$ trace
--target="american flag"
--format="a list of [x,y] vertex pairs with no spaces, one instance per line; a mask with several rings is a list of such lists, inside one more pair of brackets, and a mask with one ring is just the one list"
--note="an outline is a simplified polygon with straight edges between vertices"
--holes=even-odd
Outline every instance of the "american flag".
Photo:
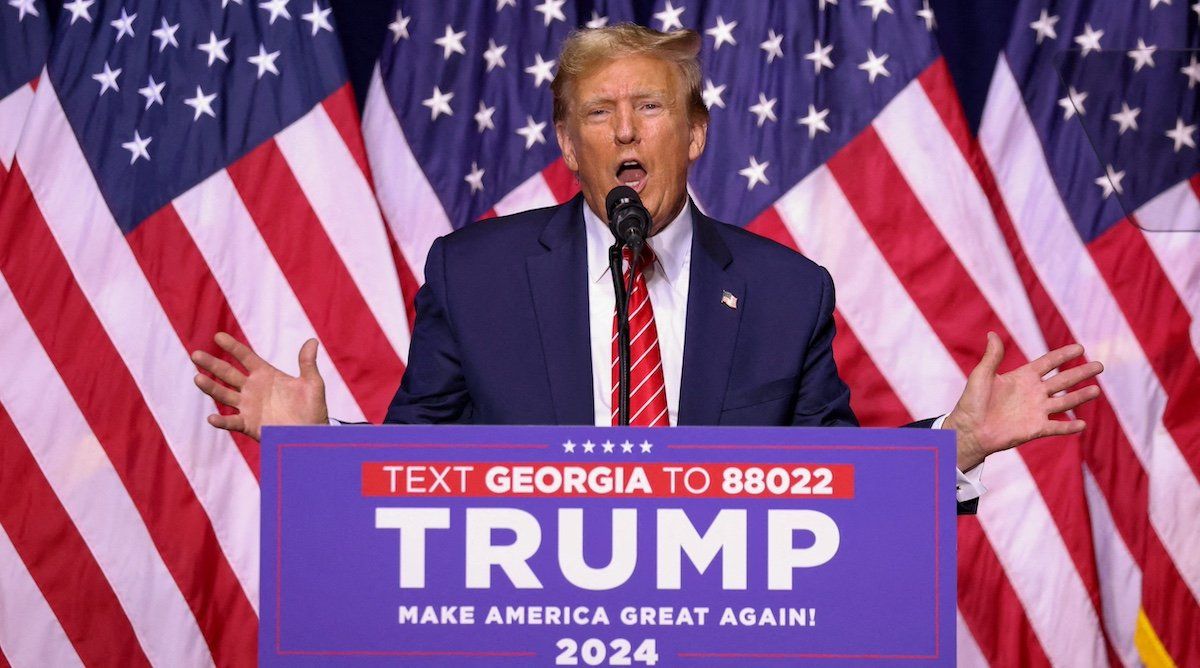
[[[253,443],[210,428],[203,419],[215,406],[193,387],[189,350],[212,347],[215,331],[231,332],[295,374],[296,352],[307,337],[318,336],[332,414],[352,420],[379,420],[404,369],[409,327],[392,242],[373,195],[361,135],[328,0],[115,1],[75,0],[64,5],[45,64],[35,62],[44,7],[34,0],[13,0],[0,6],[3,97],[0,122],[5,174],[0,200],[0,583],[0,649],[14,665],[249,665],[256,660],[258,592],[258,455]],[[12,109],[29,111],[17,141]]]
[[[691,28],[703,34],[704,98],[712,116],[706,153],[692,170],[691,192],[704,211],[802,251],[831,270],[838,287],[836,356],[864,425],[894,425],[947,412],[953,405],[991,330],[1000,334],[1007,351],[1005,370],[1076,340],[1106,364],[1102,397],[1078,412],[1090,425],[1083,436],[1042,440],[989,458],[983,476],[989,490],[975,516],[959,521],[959,661],[964,665],[1194,665],[1200,662],[1200,409],[1200,325],[1200,234],[1144,231],[1200,229],[1193,88],[1200,66],[1167,50],[1195,47],[1199,8],[1168,0],[1021,2],[997,68],[979,138],[968,130],[945,62],[935,46],[936,17],[927,1],[909,0],[824,0],[766,3],[672,0],[647,3],[500,0],[484,3],[397,3],[364,113],[364,129],[380,202],[417,281],[431,240],[480,218],[563,202],[578,190],[555,148],[548,87],[559,42],[570,29],[638,18],[659,29]],[[1146,112],[1121,133],[1121,101]]]

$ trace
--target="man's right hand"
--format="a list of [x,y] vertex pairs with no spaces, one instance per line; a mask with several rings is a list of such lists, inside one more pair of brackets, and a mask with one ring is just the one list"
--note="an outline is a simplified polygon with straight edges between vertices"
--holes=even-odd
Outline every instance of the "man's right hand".
[[212,375],[197,374],[193,380],[201,390],[218,402],[237,409],[239,413],[232,415],[209,414],[207,420],[213,427],[243,433],[256,440],[260,440],[262,425],[328,425],[328,413],[325,396],[325,387],[316,365],[318,343],[316,339],[308,339],[299,351],[299,377],[291,376],[269,364],[247,346],[221,331],[213,337],[217,345],[232,356],[246,371],[241,371],[236,367],[203,351],[193,351],[191,358],[198,368]]

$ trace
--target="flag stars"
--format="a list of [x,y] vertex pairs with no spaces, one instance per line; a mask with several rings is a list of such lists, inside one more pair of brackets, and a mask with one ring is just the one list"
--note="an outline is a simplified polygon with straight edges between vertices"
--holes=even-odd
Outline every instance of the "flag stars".
[[1198,62],[1196,57],[1193,54],[1188,65],[1180,69],[1180,72],[1188,78],[1188,88],[1192,89],[1199,80],[1200,82],[1200,62]]
[[808,129],[809,138],[812,139],[820,132],[830,133],[830,129],[825,120],[829,113],[828,109],[818,111],[814,104],[809,104],[807,115],[797,120],[798,124],[806,126]]
[[1122,102],[1122,110],[1111,115],[1110,119],[1118,124],[1119,128],[1118,132],[1121,136],[1128,130],[1138,131],[1137,118],[1141,111],[1141,108],[1130,108],[1127,103]]
[[472,193],[484,191],[483,178],[486,170],[480,169],[475,161],[473,160],[470,172],[463,178],[470,186]]
[[1114,171],[1113,165],[1106,165],[1106,175],[1096,178],[1094,183],[1102,188],[1102,199],[1108,199],[1114,192],[1119,195],[1123,194],[1122,180],[1125,176],[1125,171]]
[[328,18],[332,10],[330,7],[322,9],[317,1],[318,0],[314,0],[310,12],[301,15],[302,20],[309,22],[311,25],[311,36],[316,36],[322,29],[333,33],[333,28]]
[[389,31],[393,34],[393,43],[397,43],[401,39],[409,39],[408,25],[412,17],[405,17],[400,10],[397,10],[395,19],[388,26]]
[[1040,45],[1046,37],[1052,40],[1057,40],[1057,34],[1055,28],[1056,23],[1061,19],[1056,15],[1049,15],[1048,10],[1042,9],[1041,13],[1038,19],[1030,24],[1030,28],[1036,32],[1036,43]]
[[927,30],[931,32],[937,27],[935,14],[929,4],[929,0],[923,0],[923,7],[915,13],[915,14],[925,22]]
[[259,3],[259,8],[265,11],[269,12],[269,25],[273,25],[277,18],[282,17],[287,20],[291,20],[291,16],[286,6],[289,0],[269,0]]
[[466,54],[462,41],[467,35],[466,31],[455,32],[451,25],[447,24],[443,36],[435,40],[435,44],[443,48],[443,56],[444,60],[448,60],[453,53]]
[[438,86],[435,86],[431,97],[423,100],[422,105],[428,107],[431,111],[431,121],[436,120],[438,116],[444,114],[448,116],[453,116],[453,111],[449,103],[454,96],[454,92],[449,92],[443,93]]
[[757,126],[762,127],[766,120],[777,121],[776,116],[774,111],[774,107],[777,102],[777,98],[766,98],[765,94],[759,93],[758,103],[749,107],[749,111],[757,117]]
[[623,453],[629,454],[633,452],[634,444],[627,440],[620,444]]
[[838,0],[819,0],[819,10],[824,11],[828,5],[838,5]]
[[869,82],[873,84],[878,76],[890,77],[890,73],[885,66],[885,64],[890,54],[884,54],[881,56],[876,56],[871,49],[868,49],[868,60],[858,65],[858,69],[868,72]]
[[1074,38],[1075,43],[1079,45],[1082,50],[1082,56],[1085,57],[1093,51],[1101,51],[1100,39],[1104,36],[1104,30],[1094,30],[1089,23],[1085,23],[1085,32]]
[[872,10],[872,20],[876,22],[880,14],[885,12],[890,14],[894,14],[894,10],[890,5],[888,0],[862,0],[859,6],[867,7]]
[[499,12],[508,6],[516,8],[516,0],[497,0],[497,4],[496,11]]
[[534,10],[543,14],[545,27],[549,27],[553,21],[557,20],[566,22],[566,18],[561,8],[565,4],[565,0],[545,0],[539,5],[535,6]]
[[1198,1],[1190,7],[1193,12],[1195,12],[1200,18],[1200,1]]
[[1143,38],[1139,38],[1137,48],[1129,51],[1128,55],[1134,62],[1134,72],[1140,71],[1145,66],[1154,67],[1155,63],[1153,57],[1154,52],[1158,49],[1156,45],[1146,45]]
[[105,61],[103,71],[92,75],[93,79],[101,84],[101,88],[98,95],[101,96],[110,89],[114,91],[119,92],[118,78],[122,72],[121,68],[113,70]]
[[147,149],[152,140],[152,137],[142,138],[139,133],[135,130],[133,139],[128,142],[122,143],[121,147],[131,152],[130,165],[134,164],[139,158],[143,158],[147,161],[150,161],[150,156]]
[[1058,105],[1064,109],[1063,120],[1068,120],[1078,113],[1081,116],[1086,114],[1085,110],[1084,103],[1089,93],[1077,91],[1073,86],[1069,88],[1067,96],[1058,100]]
[[607,26],[609,19],[607,16],[600,15],[597,11],[593,11],[591,19],[584,25],[589,29],[598,29]]
[[565,453],[574,453],[576,445],[571,439],[561,444]]
[[148,76],[148,84],[137,92],[146,98],[146,110],[150,109],[155,103],[163,106],[162,92],[165,86],[165,82],[156,82],[152,76]]
[[748,167],[741,169],[738,174],[748,179],[747,191],[751,191],[759,183],[766,185],[770,184],[765,173],[770,163],[768,162],[759,163],[755,156],[751,156]]
[[589,440],[583,443],[584,452],[589,454],[594,452],[595,448],[595,444]]
[[36,17],[40,16],[39,12],[34,4],[35,0],[8,0],[8,5],[18,10],[18,22],[22,21],[28,14]]
[[1166,131],[1165,136],[1174,141],[1174,152],[1177,153],[1185,146],[1195,150],[1196,146],[1194,135],[1198,125],[1186,125],[1181,118],[1177,118],[1175,129]]
[[507,49],[507,45],[497,45],[493,39],[489,39],[488,47],[483,56],[487,64],[486,72],[490,72],[496,67],[506,68],[506,63],[504,59],[504,54]]
[[833,48],[832,44],[825,46],[822,45],[819,39],[814,41],[814,46],[813,51],[805,55],[804,59],[813,62],[815,74],[820,74],[823,68],[834,69],[834,64],[830,57],[830,54]]
[[681,19],[681,14],[685,11],[686,7],[674,7],[671,0],[667,0],[663,11],[658,12],[654,14],[654,18],[660,22],[660,31],[667,32],[676,29],[682,29],[683,25]]
[[707,79],[705,87],[701,94],[705,105],[710,109],[714,106],[725,108],[725,103],[722,96],[727,86],[724,84],[717,86],[711,79]]
[[556,65],[556,60],[545,61],[539,52],[535,56],[535,63],[528,67],[524,68],[525,72],[535,77],[535,86],[540,88],[543,82],[551,82],[553,78],[552,68]]
[[1150,0],[1150,8],[1151,10],[1155,9],[1158,5],[1163,4],[1170,5],[1172,0]]
[[214,32],[210,31],[210,37],[208,42],[197,46],[198,49],[208,54],[208,66],[211,67],[217,59],[226,63],[230,62],[225,52],[225,47],[230,43],[230,38],[218,40]]
[[536,143],[545,144],[546,140],[543,131],[547,125],[546,122],[536,122],[531,116],[527,116],[527,124],[523,127],[516,130],[516,134],[520,135],[525,138],[525,149],[529,151]]
[[257,66],[257,79],[261,79],[265,73],[269,72],[277,76],[280,74],[275,63],[281,51],[267,52],[264,45],[260,43],[258,54],[247,58],[248,63]]
[[179,28],[179,24],[170,25],[164,16],[161,20],[161,27],[152,31],[152,36],[160,41],[159,50],[161,54],[169,45],[178,48],[179,45],[175,35]]
[[723,43],[727,43],[735,46],[737,42],[733,35],[733,29],[737,27],[738,21],[725,22],[722,16],[718,16],[716,25],[706,30],[705,34],[712,36],[715,40],[714,51],[719,50]]
[[200,86],[197,86],[195,97],[184,99],[184,104],[194,109],[194,122],[198,121],[203,114],[215,118],[215,114],[212,107],[212,103],[217,97],[217,93],[205,94]]
[[[77,20],[82,18],[89,23],[93,22],[89,11],[90,7],[95,3],[95,0],[74,0],[63,5],[63,9],[71,13],[71,18],[70,25],[74,25]],[[10,0],[10,5],[14,3]],[[17,3],[22,0],[16,0]],[[29,0],[31,4],[33,0]]]
[[603,452],[609,454],[613,453],[616,445],[610,442],[606,442],[606,443],[602,445]]
[[771,63],[776,57],[783,58],[783,53],[781,45],[783,39],[783,35],[778,35],[772,28],[768,34],[768,39],[760,44],[760,48],[766,52],[767,63]]
[[133,23],[139,14],[136,13],[129,15],[126,10],[122,7],[120,17],[110,22],[110,25],[118,31],[115,42],[120,42],[123,37],[127,35],[131,38],[135,37],[133,27]]
[[474,119],[477,124],[479,133],[489,129],[494,129],[493,116],[496,108],[487,106],[483,101],[479,101],[479,110],[474,114]]
[[644,453],[650,453],[653,446],[650,442],[645,440],[640,444],[641,452]]

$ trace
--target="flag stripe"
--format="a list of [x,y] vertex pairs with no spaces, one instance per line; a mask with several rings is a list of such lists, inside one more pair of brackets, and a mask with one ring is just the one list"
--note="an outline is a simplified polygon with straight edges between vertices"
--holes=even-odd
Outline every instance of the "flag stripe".
[[[22,173],[25,143],[8,182],[7,195],[0,204],[0,221],[11,221],[0,227],[0,243],[11,251],[0,259],[0,267],[24,313],[122,479],[167,566],[191,608],[218,663],[250,660],[254,656],[256,616],[247,598],[244,590],[225,555],[210,523],[128,368],[73,276],[45,221],[33,213],[38,211]],[[73,322],[71,340],[60,335],[60,322]],[[115,225],[98,225],[91,228],[116,233]],[[116,244],[111,243],[101,248],[115,255]],[[216,447],[196,437],[192,443]],[[139,327],[146,328],[145,320],[134,318]],[[195,567],[199,563],[207,565],[203,571]],[[62,170],[65,161],[55,161]],[[93,234],[91,243],[100,244]]]
[[956,612],[956,634],[957,640],[955,665],[959,668],[986,668],[990,665],[980,649],[960,612]]
[[537,172],[504,196],[494,205],[493,209],[499,217],[527,210],[553,206],[559,203],[558,198],[550,186],[542,172]]
[[[1143,232],[1146,241],[1156,258],[1160,268],[1165,274],[1191,318],[1192,323],[1189,334],[1193,350],[1200,352],[1200,263],[1195,260],[1200,257],[1200,233],[1181,233]],[[1200,175],[1191,180],[1182,182],[1165,191],[1138,209],[1136,217],[1152,229],[1170,229],[1171,225],[1176,223],[1185,228],[1200,229],[1200,194],[1196,193],[1200,185]]]
[[[404,367],[376,321],[370,317],[370,311],[292,174],[275,142],[269,139],[227,169],[251,217],[296,294],[350,390],[368,420],[380,421]],[[359,358],[373,360],[370,365],[358,364]]]
[[70,667],[83,665],[78,655],[37,585],[33,580],[4,529],[0,525],[0,668],[10,666],[13,661],[19,666],[37,666],[42,665]]
[[[350,83],[346,83],[327,97],[320,105],[337,131],[345,150],[349,152],[372,191],[374,187],[368,161],[367,154],[359,123],[359,112],[355,102],[353,90]],[[368,201],[374,203],[373,195]]]
[[569,169],[564,160],[560,158],[542,170],[542,175],[555,199],[559,204],[568,201],[580,191],[580,185],[574,174]]
[[11,169],[12,159],[15,154],[18,140],[24,125],[26,115],[33,98],[34,93],[31,84],[20,87],[0,100],[0,147],[0,173],[6,172]]
[[1140,608],[1142,584],[1142,573],[1116,527],[1107,500],[1090,471],[1085,470],[1085,491],[1089,502],[1091,527],[1093,532],[1098,567],[1105,575],[1100,581],[1104,606],[1102,611],[1105,627],[1124,666],[1139,666],[1137,649],[1134,644],[1134,633]]

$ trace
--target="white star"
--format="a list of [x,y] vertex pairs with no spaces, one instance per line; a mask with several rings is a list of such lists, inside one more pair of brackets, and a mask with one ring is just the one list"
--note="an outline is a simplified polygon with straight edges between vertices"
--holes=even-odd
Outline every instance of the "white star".
[[932,31],[937,27],[935,15],[929,4],[929,0],[923,0],[923,5],[922,9],[917,11],[915,14],[926,22],[927,31]]
[[516,7],[516,0],[497,0],[497,6],[496,10],[497,12],[501,11],[504,7],[509,6]]
[[808,129],[810,139],[814,139],[818,132],[824,132],[829,133],[830,129],[825,120],[829,113],[828,109],[818,111],[813,104],[809,104],[808,113],[805,117],[798,119],[798,124],[805,125]]
[[433,41],[443,48],[444,56],[444,60],[448,60],[452,53],[466,54],[462,41],[466,37],[467,31],[455,32],[451,25],[447,24],[444,35]]
[[487,71],[490,72],[496,67],[506,67],[506,63],[504,59],[503,55],[507,48],[507,45],[497,45],[493,39],[489,39],[489,46],[483,55],[484,58],[487,62]]
[[583,444],[584,450],[587,453],[592,453],[596,445],[589,440]]
[[1104,34],[1103,30],[1094,30],[1089,23],[1085,23],[1085,32],[1075,37],[1074,41],[1079,44],[1082,50],[1082,56],[1086,57],[1090,52],[1101,50],[1100,40]]
[[652,444],[645,440],[640,444],[641,452],[643,453],[647,453],[651,452]]
[[1084,103],[1089,93],[1077,91],[1073,86],[1069,88],[1067,96],[1058,100],[1058,104],[1064,109],[1064,120],[1068,120],[1076,114],[1085,115],[1085,110]]
[[634,444],[627,440],[620,444],[621,449],[625,453],[632,453],[634,446]]
[[1136,73],[1144,66],[1154,67],[1155,63],[1153,59],[1153,53],[1157,50],[1157,46],[1153,45],[1146,45],[1143,39],[1139,37],[1137,48],[1129,51],[1128,56],[1135,61],[1134,68]]
[[755,157],[751,155],[749,166],[738,171],[738,174],[748,179],[748,184],[747,189],[752,190],[758,183],[762,183],[766,185],[770,183],[765,174],[765,172],[770,163],[768,162],[759,163]]
[[88,10],[94,4],[95,0],[74,0],[63,5],[63,9],[71,12],[71,25],[74,25],[75,21],[81,18],[90,23],[93,21]]
[[1188,88],[1192,89],[1199,80],[1200,82],[1200,62],[1198,62],[1196,56],[1192,55],[1189,65],[1188,65],[1180,69],[1180,72],[1186,75],[1189,80]]
[[226,63],[230,62],[225,52],[225,46],[229,44],[230,38],[218,40],[214,32],[210,32],[210,38],[208,42],[197,46],[198,49],[204,51],[208,54],[208,66],[212,66],[214,62],[218,59]]
[[707,79],[705,88],[702,92],[702,97],[706,107],[711,108],[715,105],[721,108],[725,108],[725,103],[721,97],[727,86],[723,84],[719,86],[715,85],[711,79]]
[[777,35],[773,29],[769,31],[768,39],[760,44],[760,48],[766,52],[767,56],[767,62],[771,63],[776,57],[783,58],[783,53],[781,46],[783,35]]
[[827,5],[838,5],[838,0],[819,0],[819,10],[824,11]]
[[528,150],[532,148],[534,144],[539,143],[544,144],[546,141],[543,132],[547,122],[536,123],[531,116],[527,116],[527,126],[517,129],[516,133],[524,137],[526,141],[525,149]]
[[8,0],[8,4],[18,10],[18,22],[22,21],[28,14],[36,17],[40,15],[34,3],[35,0]]
[[1196,146],[1195,140],[1193,136],[1197,128],[1197,125],[1186,125],[1181,118],[1177,118],[1176,127],[1172,130],[1165,132],[1166,137],[1172,139],[1174,143],[1174,152],[1178,153],[1182,147],[1186,146],[1195,150]]
[[605,453],[613,453],[615,446],[616,445],[610,442],[606,442],[606,443],[602,445]]
[[715,38],[715,42],[714,51],[719,49],[725,42],[734,45],[738,44],[733,36],[732,32],[739,22],[735,21],[726,23],[722,17],[718,16],[716,25],[706,30],[705,33]]
[[128,142],[122,143],[122,148],[131,151],[130,165],[134,164],[140,157],[150,162],[150,157],[148,153],[147,148],[153,137],[142,138],[136,130],[133,139]]
[[803,57],[813,62],[815,73],[819,74],[824,66],[833,70],[834,65],[830,57],[833,45],[822,46],[819,39],[814,41],[814,47],[813,51]]
[[1142,109],[1139,108],[1130,109],[1127,103],[1123,102],[1121,111],[1110,116],[1110,119],[1119,124],[1119,135],[1123,135],[1125,131],[1131,129],[1135,131],[1139,129],[1136,120]]
[[123,70],[119,68],[115,70],[110,68],[109,64],[105,62],[103,71],[92,75],[93,79],[101,84],[102,87],[99,93],[100,97],[109,89],[119,92],[119,87],[117,79]]
[[157,82],[150,75],[147,86],[139,89],[138,93],[142,95],[146,98],[146,104],[145,109],[147,110],[156,103],[163,105],[162,92],[166,82]]
[[1042,9],[1040,16],[1037,20],[1031,23],[1030,26],[1037,34],[1036,43],[1041,44],[1044,38],[1057,39],[1055,25],[1061,18],[1056,15],[1050,15],[1046,9]]
[[858,69],[866,71],[869,76],[869,82],[873,84],[879,74],[889,78],[890,73],[884,64],[889,57],[888,53],[877,57],[872,50],[868,49],[868,60],[862,64],[858,65]]
[[479,101],[479,109],[474,115],[474,119],[478,126],[478,131],[481,133],[488,129],[494,129],[492,117],[495,111],[495,107],[487,107],[483,101]]
[[396,43],[402,38],[409,39],[408,27],[411,17],[405,17],[400,10],[397,10],[395,21],[389,24],[388,28],[393,34],[393,42]]
[[871,8],[873,21],[877,20],[880,13],[885,12],[892,14],[894,14],[892,7],[888,4],[888,0],[862,0],[859,5]]
[[179,28],[179,24],[169,25],[165,17],[161,19],[161,27],[151,32],[152,36],[160,40],[160,53],[164,51],[169,46],[179,47],[178,43],[176,39],[175,34]]
[[766,120],[777,121],[774,110],[777,98],[772,98],[768,100],[763,93],[760,93],[757,104],[750,106],[749,111],[757,116],[757,126],[762,127]]
[[564,450],[564,453],[574,453],[576,444],[573,441],[569,440],[563,443],[562,446]]
[[1191,6],[1192,11],[1194,11],[1199,17],[1200,15],[1200,1],[1198,1],[1198,2],[1192,5]]
[[543,82],[551,82],[554,76],[551,70],[556,64],[556,60],[545,61],[539,53],[535,53],[535,63],[523,70],[535,77],[535,86],[540,88]]
[[554,20],[565,21],[565,16],[561,8],[565,4],[565,0],[544,0],[542,4],[535,6],[534,10],[544,15],[544,26],[548,28]]
[[1164,4],[1169,5],[1171,4],[1171,0],[1150,0],[1151,9],[1153,10],[1155,8],[1160,4]]
[[654,18],[661,22],[661,32],[667,32],[673,29],[682,29],[683,26],[679,16],[687,9],[684,7],[674,8],[671,0],[667,0],[664,10],[654,14]]
[[289,0],[267,0],[259,3],[259,8],[264,10],[270,12],[269,23],[271,26],[277,18],[281,16],[290,21],[292,17],[286,7]]
[[248,62],[257,67],[257,79],[261,79],[266,72],[270,72],[278,76],[279,72],[275,64],[275,60],[279,57],[281,51],[267,52],[264,45],[260,43],[259,54],[247,58]]
[[331,8],[321,9],[317,0],[313,0],[312,10],[308,13],[301,15],[302,20],[310,22],[311,26],[311,35],[315,36],[322,30],[333,32],[333,28],[328,19],[329,14],[333,11]]
[[601,16],[597,11],[593,11],[592,18],[584,25],[589,29],[596,29],[607,26],[609,20],[607,16]]
[[196,95],[192,98],[185,99],[184,103],[195,110],[194,117],[194,122],[199,120],[200,116],[206,114],[215,118],[215,114],[212,108],[212,103],[217,96],[215,93],[205,95],[200,86],[196,87]]
[[470,186],[472,194],[483,190],[483,177],[486,170],[480,169],[474,160],[472,164],[471,172],[464,177],[464,179]]
[[1106,175],[1096,178],[1094,183],[1102,188],[1102,198],[1106,199],[1114,193],[1123,194],[1123,188],[1121,183],[1125,175],[1125,171],[1115,172],[1111,165],[1106,165]]
[[120,17],[110,22],[110,25],[118,30],[115,41],[118,42],[126,35],[134,38],[133,22],[136,18],[138,14],[136,13],[129,15],[124,8],[122,8]]
[[454,97],[454,92],[443,93],[437,85],[434,90],[430,98],[424,100],[421,104],[431,109],[431,120],[436,120],[439,115],[444,114],[448,116],[453,116],[453,111],[448,102]]
[[[226,9],[228,5],[231,0],[222,0],[222,9]],[[243,4],[243,0],[233,0],[231,1],[240,6]]]

